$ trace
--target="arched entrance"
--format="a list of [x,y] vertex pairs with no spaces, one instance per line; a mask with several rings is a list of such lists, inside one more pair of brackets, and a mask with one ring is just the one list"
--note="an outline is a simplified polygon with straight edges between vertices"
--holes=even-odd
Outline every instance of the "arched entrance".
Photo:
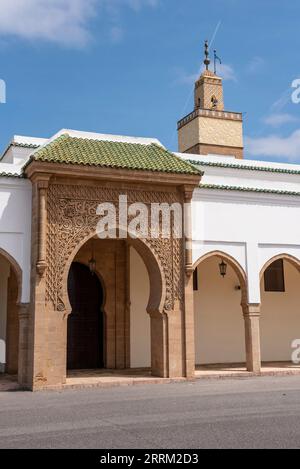
[[21,269],[12,257],[7,253],[0,249],[0,373],[17,374],[19,362],[19,302],[21,295],[21,282],[22,276]]
[[[195,324],[195,344],[196,366],[204,366],[208,368],[213,365],[234,364],[240,364],[246,362],[245,345],[245,328],[242,305],[246,302],[247,293],[246,286],[246,276],[239,263],[225,253],[215,251],[208,254],[199,259],[195,265],[194,278],[194,302]],[[220,268],[222,261],[225,268],[222,276]]]
[[292,344],[293,340],[300,339],[300,295],[299,290],[300,274],[300,261],[292,256],[286,254],[282,254],[271,259],[266,263],[261,272],[261,315],[260,324],[262,361],[266,363],[275,362],[291,362],[293,349]]
[[[102,305],[100,309],[103,315],[103,345],[104,349],[102,363],[104,368],[110,370],[127,370],[131,368],[151,368],[153,374],[157,373],[156,368],[161,366],[161,356],[160,345],[165,346],[155,328],[166,318],[160,313],[165,299],[165,285],[156,257],[140,239],[100,239],[94,235],[82,240],[79,247],[70,258],[73,261],[66,265],[66,286],[71,279],[74,263],[82,265],[88,270],[89,262],[94,257],[95,265],[95,274],[102,286]],[[82,360],[73,356],[73,362],[71,366],[70,353],[71,336],[75,336],[71,330],[72,326],[73,305],[70,296],[69,287],[63,297],[71,316],[68,320],[66,333],[68,342],[66,357],[67,369],[74,370],[87,369],[85,364],[79,364]],[[136,274],[141,277],[142,287],[137,288]],[[94,364],[92,368],[100,368]],[[159,359],[155,358],[158,353]],[[151,355],[149,348],[151,344]]]
[[82,369],[95,369],[104,367],[104,323],[102,306],[103,304],[103,291],[101,283],[96,273],[92,273],[87,266],[78,262],[73,262],[70,269],[68,280],[68,292],[72,311],[68,318],[67,349],[67,367],[69,370]]

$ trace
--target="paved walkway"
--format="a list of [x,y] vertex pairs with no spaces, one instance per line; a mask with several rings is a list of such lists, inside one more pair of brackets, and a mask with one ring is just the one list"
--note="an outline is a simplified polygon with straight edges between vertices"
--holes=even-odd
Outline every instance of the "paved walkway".
[[184,378],[168,379],[159,378],[151,376],[151,372],[150,369],[140,369],[138,370],[88,370],[72,371],[68,373],[67,382],[64,386],[64,388],[75,388],[98,387],[106,388],[104,387],[127,386],[149,384],[168,384],[172,382],[181,382],[186,381]]
[[233,377],[240,377],[263,376],[275,376],[279,375],[282,376],[289,375],[287,376],[300,374],[300,366],[292,363],[286,362],[272,362],[268,363],[262,363],[261,373],[249,373],[246,369],[244,364],[224,365],[221,364],[217,365],[213,365],[197,366],[195,375],[197,379],[201,379],[220,378],[218,379]]
[[[151,384],[165,384],[185,382],[184,378],[165,379],[151,376],[150,369],[141,369],[137,370],[84,370],[72,371],[68,373],[67,381],[63,388],[64,389],[97,388],[105,388]],[[291,363],[264,363],[262,367],[261,373],[251,373],[247,372],[245,366],[241,364],[231,365],[215,365],[197,366],[195,376],[196,379],[215,379],[238,378],[248,378],[254,376],[281,376],[300,375],[300,367]],[[13,391],[20,390],[16,376],[0,375],[0,391]],[[62,389],[55,386],[50,389]]]

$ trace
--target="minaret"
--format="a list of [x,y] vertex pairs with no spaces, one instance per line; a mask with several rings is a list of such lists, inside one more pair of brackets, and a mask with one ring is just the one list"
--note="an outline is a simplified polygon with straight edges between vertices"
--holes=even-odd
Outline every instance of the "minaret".
[[243,117],[241,113],[224,111],[223,88],[222,78],[209,69],[210,62],[208,40],[205,43],[205,59],[204,61],[205,69],[195,84],[194,99],[194,111],[182,119],[178,123],[178,130],[179,152],[206,155],[210,154],[226,156],[233,156],[236,158],[243,158]]

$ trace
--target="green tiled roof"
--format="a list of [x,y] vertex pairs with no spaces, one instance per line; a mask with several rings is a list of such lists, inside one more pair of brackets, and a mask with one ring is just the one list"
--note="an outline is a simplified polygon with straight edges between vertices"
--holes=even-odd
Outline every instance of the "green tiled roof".
[[23,148],[34,149],[36,149],[40,147],[40,145],[31,143],[24,143],[18,142],[14,142],[10,144],[12,145],[11,146]]
[[201,189],[223,190],[230,191],[252,192],[256,193],[273,194],[281,195],[294,196],[300,196],[300,192],[293,191],[277,190],[269,189],[253,188],[238,186],[230,186],[210,184],[203,184],[201,183],[199,187]]
[[213,162],[201,160],[194,160],[188,159],[187,161],[192,164],[198,168],[202,168],[203,166],[225,168],[235,169],[239,170],[258,171],[274,173],[292,174],[296,175],[300,175],[300,170],[291,169],[285,168],[278,168],[263,166],[256,166],[241,164],[234,164],[219,162]]
[[141,170],[157,172],[177,173],[193,175],[202,175],[201,171],[155,143],[146,145],[142,144],[105,141],[71,137],[67,133],[59,137],[55,140],[33,153],[30,161],[40,161],[54,163],[60,163],[93,166],[134,170]]
[[5,177],[18,178],[22,178],[23,176],[19,174],[15,173],[12,173],[0,172],[0,177]]
[[0,157],[0,161],[3,160],[4,157],[8,151],[11,147],[17,147],[21,148],[32,149],[34,150],[39,148],[41,146],[37,144],[26,143],[16,142],[11,142]]

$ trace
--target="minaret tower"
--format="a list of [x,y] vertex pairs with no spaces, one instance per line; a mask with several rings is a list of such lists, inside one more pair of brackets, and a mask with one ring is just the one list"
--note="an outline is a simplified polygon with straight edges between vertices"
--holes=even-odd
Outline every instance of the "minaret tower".
[[[179,121],[178,126],[179,153],[190,153],[202,155],[207,155],[211,154],[225,156],[232,156],[236,158],[243,158],[243,117],[241,113],[224,111],[223,88],[222,78],[209,69],[210,64],[208,40],[205,43],[205,59],[204,61],[205,69],[195,84],[194,99],[194,111]],[[217,57],[215,53],[215,72],[216,70],[216,61]]]

